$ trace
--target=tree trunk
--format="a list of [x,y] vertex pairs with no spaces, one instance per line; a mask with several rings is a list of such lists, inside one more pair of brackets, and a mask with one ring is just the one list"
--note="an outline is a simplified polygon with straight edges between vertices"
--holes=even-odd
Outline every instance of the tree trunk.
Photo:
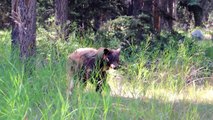
[[143,6],[142,7],[144,12],[146,12],[152,14],[151,12],[152,10],[152,5],[153,3],[152,2],[154,1],[150,0],[144,0]]
[[133,0],[125,0],[125,3],[127,7],[126,14],[129,16],[133,15]]
[[36,0],[13,0],[12,3],[13,11],[12,9],[12,14],[13,20],[12,18],[13,23],[12,38],[12,46],[14,47],[13,50],[17,46],[19,46],[20,50],[20,57],[25,67],[25,72],[29,73],[31,74],[34,67],[34,63],[32,58],[35,56],[36,52]]
[[99,29],[103,24],[107,22],[107,20],[108,20],[113,17],[111,16],[106,12],[99,12],[101,13],[96,13],[98,14],[94,16],[94,30],[95,32],[99,30]]
[[160,4],[159,0],[153,0],[153,15],[154,19],[153,17],[154,21],[153,19],[154,25],[154,29],[158,32],[162,31],[161,30],[161,27],[160,22],[161,24],[160,11],[159,10]]
[[58,33],[61,39],[66,40],[68,39],[68,36],[69,34],[67,21],[68,17],[68,0],[55,0],[55,19],[56,23],[55,21],[57,28],[58,26]]
[[176,8],[175,4],[175,0],[153,0],[153,9],[154,23],[154,27],[156,31],[160,32],[162,30],[160,29],[165,29],[171,31],[172,33],[173,29],[173,20],[175,20],[175,13],[174,13]]
[[143,4],[143,0],[133,0],[133,15],[139,15],[141,12]]
[[101,15],[95,15],[94,18],[94,31],[97,32],[101,25]]
[[173,30],[172,26],[173,28],[173,19],[174,21],[173,16],[173,11],[174,5],[173,7],[174,0],[161,0],[161,1],[160,9],[162,10],[161,13],[161,25],[162,23],[161,27],[162,25],[161,29],[165,29],[171,32]]
[[[200,26],[204,25],[203,24],[202,22],[203,16],[203,12],[204,8],[202,8],[202,5],[204,5],[207,1],[208,0],[204,0],[200,1],[196,1],[196,3],[191,4],[193,3],[188,3],[188,10],[194,14],[195,27]],[[206,6],[208,5],[204,6],[203,7],[208,7]]]
[[35,55],[36,51],[36,0],[18,0],[18,6],[20,18],[19,29],[20,46],[20,50],[21,54],[20,54],[22,59],[26,59],[30,57]]
[[193,6],[193,11],[195,23],[195,27],[200,26],[204,25],[203,24],[202,22],[203,16],[203,12],[202,8],[201,8],[198,6]]
[[173,31],[173,19],[170,17],[173,17],[173,11],[174,5],[173,7],[174,3],[174,0],[168,0],[168,15],[169,13],[168,23],[169,31]]

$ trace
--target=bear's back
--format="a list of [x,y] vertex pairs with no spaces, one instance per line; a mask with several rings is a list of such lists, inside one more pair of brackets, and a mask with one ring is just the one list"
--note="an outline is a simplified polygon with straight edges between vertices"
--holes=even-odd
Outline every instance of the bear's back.
[[89,60],[92,59],[94,59],[96,56],[98,51],[96,49],[92,48],[80,48],[76,50],[68,56],[70,58],[68,59],[76,62],[79,63],[84,63]]

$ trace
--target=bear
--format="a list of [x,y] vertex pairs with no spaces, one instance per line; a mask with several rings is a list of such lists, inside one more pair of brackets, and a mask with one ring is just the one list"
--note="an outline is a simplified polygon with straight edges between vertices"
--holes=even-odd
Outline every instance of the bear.
[[[67,70],[68,72],[67,85],[67,94],[72,94],[72,91],[74,87],[74,80],[76,77],[74,76],[78,76],[77,78],[79,79],[78,82],[81,81],[79,82],[83,83],[83,86],[86,86],[86,82],[90,79],[91,83],[95,83],[96,85],[96,92],[100,92],[101,94],[103,87],[104,84],[105,86],[106,78],[106,71],[110,68],[114,69],[118,68],[119,64],[120,48],[116,49],[113,49],[105,48],[102,47],[98,49],[90,48],[80,48],[76,50],[68,56]],[[91,80],[91,78],[95,78],[95,80]]]

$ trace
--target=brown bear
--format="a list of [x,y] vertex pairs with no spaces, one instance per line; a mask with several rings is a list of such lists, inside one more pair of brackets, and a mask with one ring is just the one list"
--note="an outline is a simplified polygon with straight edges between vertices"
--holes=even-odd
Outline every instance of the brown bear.
[[67,91],[70,95],[71,94],[74,86],[74,83],[75,75],[85,86],[88,79],[94,79],[90,81],[96,84],[96,90],[97,92],[101,92],[102,91],[102,87],[105,83],[106,79],[106,70],[108,70],[110,68],[114,69],[118,67],[119,63],[120,48],[115,50],[116,49],[102,48],[97,49],[91,48],[79,48],[68,56],[68,81],[67,86],[68,84]]

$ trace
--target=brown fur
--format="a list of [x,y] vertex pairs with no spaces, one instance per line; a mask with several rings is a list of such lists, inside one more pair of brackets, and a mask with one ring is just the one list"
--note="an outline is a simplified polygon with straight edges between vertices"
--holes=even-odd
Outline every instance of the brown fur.
[[92,72],[94,72],[99,75],[97,76],[99,77],[95,77],[96,80],[95,81],[97,85],[96,87],[96,91],[102,91],[102,84],[105,84],[106,74],[106,69],[107,71],[110,67],[114,69],[114,68],[118,67],[120,51],[120,49],[114,50],[115,49],[101,48],[97,49],[91,48],[80,48],[75,51],[68,56],[68,84],[67,82],[68,87],[67,92],[70,93],[72,92],[74,85],[74,79],[76,74],[82,83],[83,81],[83,84],[86,84],[86,81],[92,77]]

